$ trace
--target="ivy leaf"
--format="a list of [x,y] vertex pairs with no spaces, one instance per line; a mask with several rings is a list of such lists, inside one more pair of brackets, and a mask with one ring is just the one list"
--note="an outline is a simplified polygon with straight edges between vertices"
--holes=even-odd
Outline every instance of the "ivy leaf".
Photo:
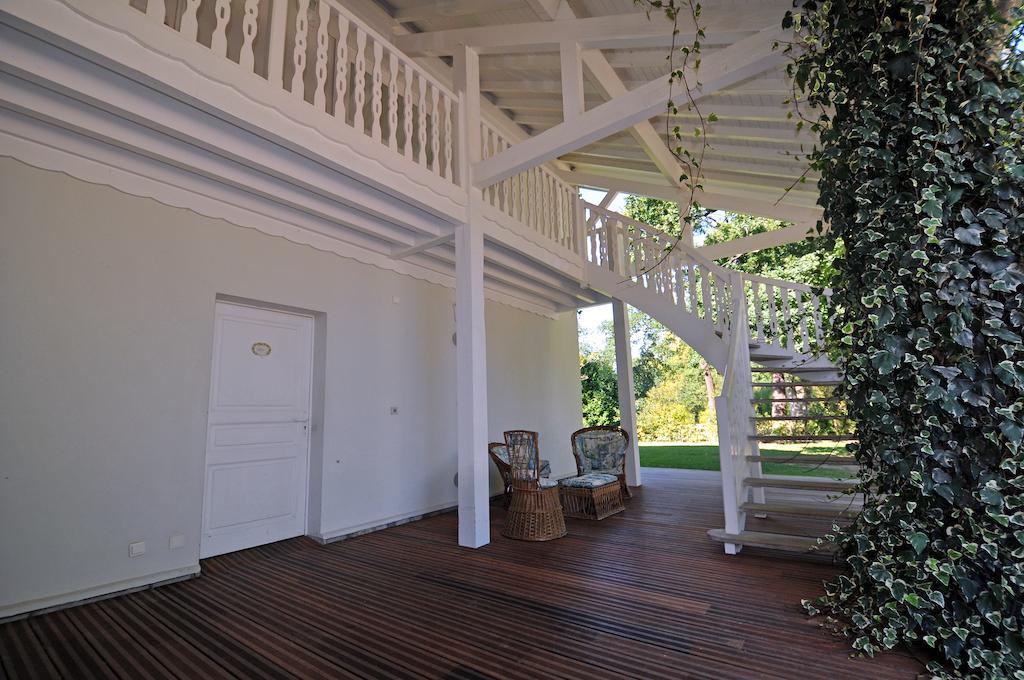
[[981,229],[977,226],[973,225],[967,228],[959,227],[954,230],[954,237],[960,242],[972,245],[981,245]]
[[928,543],[928,536],[921,532],[915,532],[909,536],[909,541],[914,548],[917,554],[921,554],[927,545]]

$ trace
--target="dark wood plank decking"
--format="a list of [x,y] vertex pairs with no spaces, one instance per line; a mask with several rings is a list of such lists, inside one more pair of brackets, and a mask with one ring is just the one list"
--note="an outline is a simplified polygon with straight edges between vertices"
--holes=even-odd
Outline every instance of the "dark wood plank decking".
[[275,677],[592,678],[604,677],[815,678],[913,678],[922,668],[909,656],[895,652],[872,659],[850,659],[847,643],[833,638],[801,613],[800,598],[819,594],[821,581],[836,572],[823,558],[780,557],[749,549],[740,557],[728,557],[704,535],[707,528],[721,526],[720,487],[715,474],[645,469],[645,485],[622,513],[601,522],[569,520],[569,537],[546,544],[517,543],[500,537],[502,510],[493,507],[493,544],[475,552],[455,546],[456,517],[448,514],[325,546],[301,538],[203,561],[201,578],[0,625],[0,664],[6,677],[243,678]]

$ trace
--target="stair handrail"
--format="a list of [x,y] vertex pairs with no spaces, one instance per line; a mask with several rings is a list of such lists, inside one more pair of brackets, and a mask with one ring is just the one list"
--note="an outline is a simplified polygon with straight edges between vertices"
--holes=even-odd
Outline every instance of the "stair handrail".
[[582,201],[587,236],[582,255],[585,262],[612,272],[619,278],[629,280],[661,296],[672,305],[706,323],[723,338],[728,330],[728,293],[732,272],[707,258],[675,237],[657,228],[603,207]]
[[[726,534],[737,535],[744,531],[746,516],[742,506],[749,492],[744,481],[747,477],[761,477],[761,463],[751,463],[747,457],[757,454],[756,443],[752,438],[754,427],[751,417],[753,413],[753,395],[750,353],[750,342],[745,332],[730,332],[728,336],[728,354],[722,381],[721,393],[715,398],[718,429],[721,477]],[[732,271],[733,280],[730,289],[731,312],[730,321],[734,330],[749,326],[746,301],[739,298],[743,289],[741,272]],[[742,545],[726,543],[726,553],[737,554]]]

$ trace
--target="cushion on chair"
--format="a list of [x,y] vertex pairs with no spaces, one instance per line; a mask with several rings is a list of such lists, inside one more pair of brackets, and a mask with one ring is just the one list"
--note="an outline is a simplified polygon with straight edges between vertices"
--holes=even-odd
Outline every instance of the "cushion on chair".
[[573,440],[580,457],[578,462],[583,473],[590,473],[600,471],[610,471],[614,473],[621,473],[624,469],[626,441],[621,432],[617,430],[591,429],[574,433]]
[[598,474],[590,473],[561,480],[560,484],[567,487],[584,488],[595,488],[614,483],[618,483],[618,476],[607,474]]
[[558,482],[553,480],[543,478],[539,480],[539,489],[545,489],[552,488],[558,486]]

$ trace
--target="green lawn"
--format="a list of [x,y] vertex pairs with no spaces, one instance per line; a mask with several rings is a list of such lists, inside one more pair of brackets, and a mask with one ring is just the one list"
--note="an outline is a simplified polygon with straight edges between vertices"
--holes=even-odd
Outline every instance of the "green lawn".
[[[641,466],[650,467],[707,470],[719,471],[719,450],[718,445],[684,444],[640,443]],[[845,447],[840,443],[835,444],[812,444],[802,445],[776,444],[760,448],[762,456],[788,456],[796,454],[813,455],[845,455]],[[849,471],[837,467],[824,468],[808,464],[794,465],[768,463],[763,465],[763,472],[769,474],[839,477],[849,476]]]

